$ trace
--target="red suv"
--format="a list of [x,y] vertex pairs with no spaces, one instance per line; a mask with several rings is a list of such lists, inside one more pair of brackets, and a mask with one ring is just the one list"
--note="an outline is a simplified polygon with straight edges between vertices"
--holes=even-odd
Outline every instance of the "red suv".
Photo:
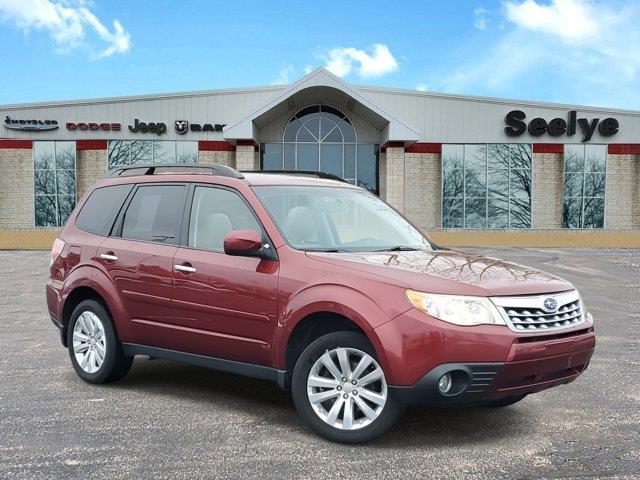
[[83,198],[52,247],[50,279],[45,287],[49,311],[79,377],[90,383],[112,382],[126,376],[135,354],[185,362],[274,381],[291,392],[299,414],[310,428],[330,440],[354,443],[370,441],[390,429],[406,405],[503,407],[522,400],[526,395],[575,380],[586,369],[595,346],[593,321],[576,289],[567,281],[527,267],[435,247],[428,237],[376,196],[337,177],[313,172],[241,173],[226,166],[146,166],[115,169]]

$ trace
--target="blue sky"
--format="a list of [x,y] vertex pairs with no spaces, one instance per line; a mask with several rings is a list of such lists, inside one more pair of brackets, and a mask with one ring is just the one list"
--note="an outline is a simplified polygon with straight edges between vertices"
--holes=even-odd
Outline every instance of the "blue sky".
[[377,2],[367,1],[280,2],[276,1],[177,1],[0,0],[0,36],[4,42],[0,66],[4,76],[4,88],[0,89],[0,104],[266,85],[294,81],[313,68],[323,66],[352,83],[463,94],[640,109],[640,2],[628,0],[601,1],[555,0]]

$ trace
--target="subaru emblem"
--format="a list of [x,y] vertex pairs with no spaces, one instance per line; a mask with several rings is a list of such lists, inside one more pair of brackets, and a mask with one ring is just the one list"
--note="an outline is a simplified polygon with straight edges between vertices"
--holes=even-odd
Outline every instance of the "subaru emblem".
[[556,300],[552,297],[549,297],[544,300],[543,305],[544,309],[548,311],[549,312],[553,312],[557,310],[558,305]]

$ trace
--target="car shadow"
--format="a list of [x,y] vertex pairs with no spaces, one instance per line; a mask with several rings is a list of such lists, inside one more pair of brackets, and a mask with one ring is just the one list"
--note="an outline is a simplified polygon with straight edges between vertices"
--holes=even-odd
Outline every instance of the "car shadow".
[[[276,383],[179,363],[160,360],[149,360],[145,357],[137,357],[129,375],[123,380],[103,387],[115,390],[125,390],[153,396],[165,396],[198,402],[200,406],[199,414],[216,414],[222,407],[235,409],[260,418],[261,422],[273,423],[311,437],[315,443],[317,437],[305,427],[297,415],[290,393],[279,388]],[[392,430],[370,445],[383,448],[392,448],[416,446],[435,448],[447,448],[458,445],[481,444],[488,441],[526,435],[534,430],[535,415],[530,415],[525,400],[520,404],[503,408],[442,408],[408,407],[403,416]]]

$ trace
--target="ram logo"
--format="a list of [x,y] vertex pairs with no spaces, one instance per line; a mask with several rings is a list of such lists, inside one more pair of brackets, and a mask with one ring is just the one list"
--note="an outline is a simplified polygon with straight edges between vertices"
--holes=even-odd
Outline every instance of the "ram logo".
[[176,120],[175,123],[175,129],[178,134],[185,134],[188,130],[188,121],[184,120]]

